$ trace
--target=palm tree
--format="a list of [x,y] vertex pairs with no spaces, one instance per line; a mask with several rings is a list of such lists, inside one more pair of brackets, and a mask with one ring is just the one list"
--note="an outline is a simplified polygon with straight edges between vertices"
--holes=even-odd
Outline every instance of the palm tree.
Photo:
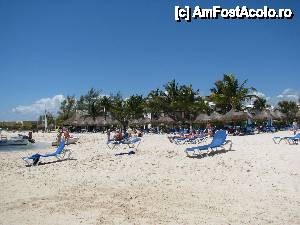
[[262,111],[270,107],[269,103],[268,105],[266,99],[264,98],[257,97],[254,102],[253,105],[253,110],[258,111]]
[[215,83],[215,87],[211,89],[211,93],[210,98],[216,105],[216,107],[220,112],[224,114],[228,112],[232,109],[237,110],[242,110],[244,101],[249,100],[254,97],[258,97],[256,95],[252,95],[251,96],[250,91],[255,91],[255,88],[248,88],[245,86],[247,82],[247,80],[246,80],[241,83],[238,80],[233,74],[224,74],[223,80],[217,80]]
[[62,102],[60,108],[58,112],[57,122],[60,123],[61,123],[66,120],[72,117],[74,114],[76,110],[76,100],[74,94],[73,96],[69,96],[69,94]]
[[77,103],[77,109],[84,111],[86,113],[85,117],[92,117],[94,121],[96,117],[101,115],[102,106],[101,105],[100,91],[97,90],[93,88],[91,88],[86,95],[81,96],[78,102]]
[[181,122],[190,121],[194,120],[198,113],[207,111],[209,108],[207,104],[204,100],[199,94],[199,90],[194,90],[191,85],[179,85],[174,79],[163,86],[164,90],[157,89],[150,92],[147,98],[147,102],[146,106],[148,111],[157,116],[161,113],[164,113],[177,122]]
[[282,101],[278,102],[278,110],[283,113],[287,115],[288,121],[289,122],[293,122],[291,121],[295,118],[298,111],[299,110],[296,102],[292,101]]
[[100,102],[100,104],[103,110],[102,111],[103,115],[104,115],[106,121],[107,114],[110,110],[111,104],[112,106],[112,101],[110,97],[106,96],[102,96],[104,97],[101,97]]
[[142,96],[140,95],[133,95],[126,99],[124,99],[120,93],[117,94],[111,97],[111,99],[110,112],[113,118],[117,120],[121,124],[123,129],[126,130],[127,127],[130,120],[143,118],[144,112],[144,100]]

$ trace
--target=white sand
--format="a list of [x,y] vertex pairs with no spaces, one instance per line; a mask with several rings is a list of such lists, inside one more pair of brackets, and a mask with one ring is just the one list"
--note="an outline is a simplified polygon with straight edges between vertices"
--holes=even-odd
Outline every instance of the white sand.
[[[79,144],[71,146],[75,160],[52,163],[29,168],[25,167],[20,157],[38,151],[18,152],[0,152],[0,167],[1,171],[0,180],[0,224],[11,225],[31,225],[40,224],[47,225],[104,224],[203,224],[263,224],[300,224],[300,145],[291,146],[284,143],[277,145],[273,143],[271,137],[275,134],[261,134],[253,136],[237,137],[230,137],[233,142],[233,151],[223,153],[199,159],[194,159],[186,157],[184,150],[186,146],[177,146],[170,143],[164,135],[150,135],[144,137],[136,155],[115,156],[118,151],[108,149],[105,144],[105,135],[99,134],[81,134]],[[49,141],[54,140],[56,134],[35,134],[35,138],[39,141]],[[291,135],[291,132],[280,132],[275,135]],[[52,162],[55,158],[43,159],[43,162]],[[40,152],[51,151],[48,149]]]

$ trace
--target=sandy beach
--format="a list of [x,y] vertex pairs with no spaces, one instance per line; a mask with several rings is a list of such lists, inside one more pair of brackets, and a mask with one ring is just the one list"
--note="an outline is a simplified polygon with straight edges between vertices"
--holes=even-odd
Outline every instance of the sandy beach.
[[[53,148],[22,152],[0,152],[0,184],[1,188],[0,197],[0,225],[29,225],[41,224],[45,225],[106,224],[239,224],[300,224],[300,145],[288,145],[283,142],[279,145],[273,144],[272,137],[291,135],[291,132],[279,132],[275,134],[262,134],[238,137],[228,137],[233,141],[232,151],[221,152],[212,156],[200,158],[188,158],[184,152],[186,145],[178,146],[170,143],[165,135],[145,135],[138,151],[133,155],[114,155],[128,150],[110,150],[105,143],[106,138],[104,134],[79,134],[79,143],[71,146],[73,159],[54,163],[54,158],[43,159],[41,165],[36,167],[26,167],[21,157],[32,153],[53,151]],[[55,139],[55,133],[46,134],[38,133],[33,137],[38,141],[50,141]]]

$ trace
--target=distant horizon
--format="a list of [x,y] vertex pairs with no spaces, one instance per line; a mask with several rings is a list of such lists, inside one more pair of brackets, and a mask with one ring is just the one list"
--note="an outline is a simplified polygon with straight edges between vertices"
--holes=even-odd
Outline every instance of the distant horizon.
[[[299,1],[268,1],[268,6],[274,8],[291,8],[295,14],[293,19],[271,20],[206,20],[177,23],[174,19],[174,5],[193,4],[187,1],[163,2],[151,2],[143,0],[104,2],[93,0],[87,2],[77,1],[41,2],[33,0],[24,2],[20,1],[1,1],[0,6],[0,26],[2,33],[0,37],[0,69],[1,83],[0,94],[3,99],[0,105],[0,121],[16,121],[34,119],[44,110],[43,105],[47,105],[50,111],[57,111],[60,103],[66,95],[75,95],[77,98],[93,87],[102,90],[101,95],[120,92],[125,96],[136,94],[144,95],[155,88],[159,88],[173,78],[181,84],[192,84],[195,89],[199,89],[201,95],[208,95],[216,80],[221,79],[224,73],[234,73],[239,81],[248,80],[247,86],[256,88],[259,94],[273,104],[281,100],[297,100],[300,95],[299,81],[300,71],[299,59],[300,53]],[[255,8],[263,7],[266,3],[259,1],[212,1],[196,2],[204,7],[219,5],[230,8],[242,4]]]

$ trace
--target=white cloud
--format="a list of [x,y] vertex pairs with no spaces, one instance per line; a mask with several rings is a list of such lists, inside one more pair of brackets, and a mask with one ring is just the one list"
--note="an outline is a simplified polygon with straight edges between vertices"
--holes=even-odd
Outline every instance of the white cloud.
[[63,95],[55,95],[54,97],[50,98],[43,98],[36,101],[30,105],[23,106],[23,105],[18,106],[12,109],[12,112],[16,114],[26,115],[31,116],[37,116],[41,114],[45,111],[45,109],[50,112],[55,114],[58,110],[60,106],[62,101],[65,99]]
[[[254,95],[255,95],[259,97],[260,98],[262,98],[267,100],[270,98],[266,96],[263,92],[258,91],[254,91],[249,94]],[[247,108],[252,108],[255,100],[257,99],[255,98],[251,98],[251,99],[246,101],[245,103]]]
[[252,94],[257,96],[261,98],[266,98],[266,95],[263,93],[258,91],[254,91]]
[[276,106],[279,101],[287,100],[288,101],[293,101],[298,102],[300,95],[300,91],[298,90],[296,90],[289,88],[286,89],[281,92],[281,93],[276,96],[271,97],[268,99],[267,99],[269,104]]
[[276,97],[280,100],[289,100],[298,101],[298,100],[300,96],[300,91],[288,88],[287,89],[286,88],[283,92]]
[[[279,101],[288,100],[289,102],[289,100],[298,102],[298,101],[300,97],[300,90],[296,90],[289,88],[287,88],[284,90],[279,94],[275,96],[268,96],[262,92],[258,91],[255,91],[250,94],[252,94],[256,95],[259,97],[266,99],[268,104],[269,104],[272,106],[276,106]],[[248,102],[250,108],[251,107],[252,107],[254,100],[253,98],[252,101]]]

